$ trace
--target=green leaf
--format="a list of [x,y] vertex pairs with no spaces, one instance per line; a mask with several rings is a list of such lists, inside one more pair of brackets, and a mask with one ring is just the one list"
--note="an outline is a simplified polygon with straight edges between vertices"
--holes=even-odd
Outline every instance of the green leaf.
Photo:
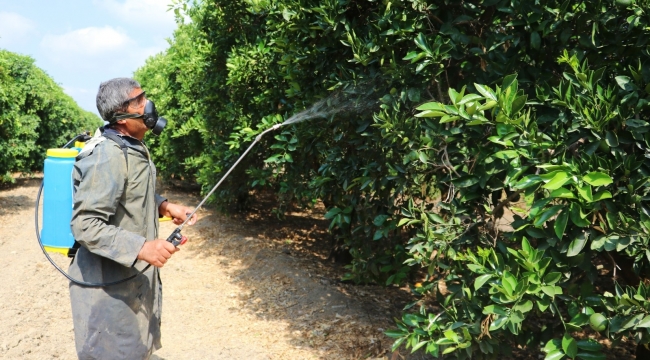
[[507,316],[507,312],[505,308],[503,306],[497,305],[488,305],[483,308],[482,313],[487,315],[488,314],[495,314],[500,315]]
[[525,253],[529,254],[531,253],[533,249],[526,237],[523,237],[521,245],[522,245],[522,249]]
[[396,351],[407,339],[407,337],[401,337],[396,340],[391,347],[391,351]]
[[590,352],[594,352],[599,351],[602,349],[602,345],[595,340],[591,339],[586,339],[588,340],[578,340],[577,343],[579,349],[582,349]]
[[522,322],[525,318],[524,314],[521,312],[516,310],[512,310],[509,316],[509,320],[511,324],[517,324]]
[[563,338],[562,341],[562,348],[567,356],[573,359],[574,358],[576,357],[578,348],[576,340],[573,338],[567,333],[565,333]]
[[553,285],[558,282],[561,278],[562,274],[559,272],[551,272],[546,275],[545,275],[543,280],[546,285]]
[[570,324],[576,327],[578,329],[574,329],[577,331],[581,331],[580,327],[581,327],[589,323],[590,315],[588,315],[584,313],[578,313],[570,320]]
[[612,194],[608,191],[606,190],[602,190],[598,192],[593,196],[594,198],[594,202],[597,201],[603,200],[612,198]]
[[636,326],[638,328],[650,328],[650,315],[646,315]]
[[390,217],[387,215],[377,215],[373,221],[373,223],[374,225],[379,227],[379,226],[383,225],[383,223]]
[[435,213],[431,212],[427,213],[428,216],[431,220],[440,224],[446,224],[447,222],[439,215]]
[[458,335],[455,331],[451,330],[446,330],[444,333],[445,338],[446,338],[453,341],[453,342],[457,343],[460,341]]
[[417,46],[424,51],[430,54],[433,52],[427,43],[425,35],[423,33],[419,33],[417,37],[414,40]]
[[561,349],[561,341],[558,339],[552,339],[547,342],[542,350],[547,353],[557,350]]
[[454,116],[446,115],[442,117],[439,122],[442,124],[456,121],[460,119],[461,117],[456,115]]
[[518,158],[519,156],[518,152],[514,150],[504,150],[496,153],[493,155],[497,158],[505,160],[510,159]]
[[624,90],[630,91],[633,89],[631,85],[631,79],[627,76],[617,76],[615,79],[618,85]]
[[508,320],[509,319],[505,316],[499,316],[490,324],[489,331],[493,331],[497,330],[507,324]]
[[611,184],[613,182],[612,178],[608,175],[604,173],[600,172],[590,172],[582,178],[583,180],[593,186],[602,186]]
[[444,109],[445,109],[443,104],[436,102],[430,102],[421,105],[415,109],[422,111],[425,110],[429,110],[444,111]]
[[571,179],[568,173],[562,171],[558,171],[555,175],[550,181],[543,186],[545,188],[550,190],[554,190],[559,188],[561,187],[571,180]]
[[419,349],[428,343],[428,341],[426,340],[420,342],[414,346],[413,347],[411,350],[413,352],[417,351]]
[[[596,239],[592,240],[590,248],[597,251],[602,251],[603,248],[608,241],[609,240],[607,236],[600,235]],[[614,246],[612,249],[615,248]]]
[[454,347],[449,347],[445,349],[442,354],[444,354],[442,355],[448,354],[456,350],[458,348]]
[[578,255],[582,250],[586,244],[587,240],[587,238],[584,232],[581,232],[577,237],[572,240],[567,251],[567,255],[568,257],[572,257]]
[[516,189],[525,189],[532,186],[536,185],[542,182],[542,178],[540,176],[536,175],[529,175],[524,177],[513,187]]
[[582,186],[578,186],[576,187],[579,194],[582,198],[589,202],[594,202],[593,197],[591,185],[585,184]]
[[561,187],[551,192],[550,197],[555,198],[566,198],[575,199],[576,197],[571,191],[563,187]]
[[568,222],[569,215],[569,211],[566,210],[568,209],[564,209],[557,217],[555,221],[554,228],[555,233],[558,238],[562,239],[566,226]]
[[535,218],[534,222],[534,226],[539,227],[540,227],[549,219],[555,215],[561,210],[564,208],[564,205],[556,205],[549,208],[541,213]]
[[446,112],[435,110],[428,110],[414,115],[416,116],[414,117],[442,117],[448,114],[444,113]]
[[517,77],[517,75],[515,74],[509,74],[511,75],[507,75],[503,78],[502,85],[502,89],[504,89],[504,90],[512,85],[516,81]]
[[435,342],[431,342],[430,340],[429,344],[425,350],[425,353],[430,354],[437,359],[439,351],[439,346]]
[[513,115],[519,112],[525,106],[527,99],[527,95],[523,95],[516,98],[515,98],[512,104],[511,113]]
[[418,326],[420,319],[417,315],[413,314],[408,314],[408,313],[403,315],[402,320],[404,323],[405,324],[409,326],[414,327]]
[[517,281],[513,274],[505,270],[502,279],[502,284],[504,288],[506,291],[507,295],[511,295],[515,292],[514,291],[517,286]]
[[400,219],[400,220],[398,224],[398,227],[400,227],[407,223],[412,219],[409,218],[404,218]]
[[558,360],[562,359],[565,355],[561,350],[556,350],[549,352],[544,359],[545,360]]
[[468,175],[469,176],[464,176],[460,178],[453,181],[454,185],[460,188],[463,188],[472,186],[478,183],[480,179],[476,176]]
[[477,290],[483,286],[489,279],[493,277],[493,275],[491,274],[485,274],[476,278],[474,285],[475,290]]
[[529,300],[525,300],[527,301],[521,302],[513,307],[512,309],[518,311],[519,311],[524,314],[532,310],[533,306],[533,302]]
[[474,100],[480,99],[484,98],[483,97],[477,94],[467,94],[459,101],[458,105],[461,105]]
[[607,359],[606,355],[602,353],[582,352],[578,352],[576,356],[580,359],[587,360],[605,360]]
[[449,87],[448,90],[448,95],[452,103],[452,104],[456,105],[457,103],[460,99],[460,95],[456,90],[451,87]]
[[611,147],[617,147],[619,144],[618,138],[616,134],[610,131],[609,130],[606,134],[606,143]]
[[408,334],[409,333],[401,330],[389,330],[384,332],[385,335],[392,338],[398,338],[404,336]]
[[[551,298],[549,297],[543,297],[537,301],[537,305],[540,311],[543,312],[547,310],[550,305],[551,301]],[[552,286],[549,287],[553,288]],[[551,290],[551,291],[555,292],[552,290]]]
[[532,48],[537,50],[538,49],[540,48],[541,40],[541,38],[538,32],[535,31],[531,33],[530,38],[530,44]]
[[585,227],[590,225],[590,222],[582,217],[582,212],[581,208],[578,204],[574,203],[572,203],[570,209],[570,216],[571,220],[576,226],[581,227]]
[[324,215],[325,219],[330,219],[332,218],[338,214],[342,212],[342,210],[336,207],[331,209]]
[[418,153],[418,157],[421,162],[425,164],[427,163],[429,159],[425,152],[423,151],[419,151]]
[[550,286],[542,286],[541,289],[545,294],[551,297],[554,297],[555,293],[555,286],[548,285]]
[[480,93],[486,98],[496,101],[498,100],[496,95],[493,90],[492,91],[489,87],[479,84],[474,83],[476,84],[474,84],[477,90]]

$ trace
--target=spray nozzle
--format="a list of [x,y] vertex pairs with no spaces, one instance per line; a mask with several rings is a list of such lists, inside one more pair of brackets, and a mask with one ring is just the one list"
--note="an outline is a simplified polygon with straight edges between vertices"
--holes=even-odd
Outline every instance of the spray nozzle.
[[279,123],[281,124],[277,124],[264,131],[256,136],[254,143],[260,141],[262,137],[262,136],[271,131],[273,131],[281,127],[285,123]]

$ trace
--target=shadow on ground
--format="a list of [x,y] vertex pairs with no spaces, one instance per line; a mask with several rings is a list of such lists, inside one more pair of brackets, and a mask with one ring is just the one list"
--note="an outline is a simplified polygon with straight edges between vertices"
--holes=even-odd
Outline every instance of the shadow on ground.
[[[208,209],[201,212],[203,220],[186,230],[194,245],[193,249],[199,257],[214,258],[223,265],[231,266],[231,282],[247,285],[246,290],[238,295],[240,309],[266,320],[282,320],[291,323],[292,345],[317,349],[327,358],[364,359],[368,358],[405,359],[420,359],[425,357],[420,354],[406,356],[408,352],[402,349],[403,356],[389,352],[394,341],[383,334],[385,330],[395,327],[393,317],[399,317],[402,309],[413,299],[405,289],[358,285],[344,283],[339,280],[344,273],[342,265],[327,261],[329,241],[326,222],[319,211],[288,214],[287,219],[280,221],[270,214],[270,209],[266,208],[268,216],[263,214],[265,204],[253,204],[255,211],[245,217],[240,215],[224,216]],[[197,204],[201,199],[195,195],[179,193],[175,190],[166,195],[170,200],[189,205]]]
[[[36,200],[23,195],[5,195],[0,197],[0,216],[10,213],[18,212],[27,208],[33,208]],[[0,183],[0,190],[9,190],[21,187],[40,186],[43,178],[17,178],[14,183]]]

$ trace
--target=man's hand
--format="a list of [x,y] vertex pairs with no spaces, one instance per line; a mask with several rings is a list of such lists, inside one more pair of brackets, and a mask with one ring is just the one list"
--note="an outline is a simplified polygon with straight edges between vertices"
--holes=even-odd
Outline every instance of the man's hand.
[[[159,208],[159,214],[163,216],[171,217],[174,224],[179,225],[186,219],[189,214],[193,212],[194,209],[186,206],[179,205],[164,201]],[[198,215],[194,214],[191,219],[187,223],[187,225],[193,225],[198,220]]]
[[181,250],[175,246],[163,239],[155,239],[157,240],[149,241],[145,242],[143,246],[138,254],[137,259],[142,260],[156,267],[163,267],[167,260],[171,257],[174,252]]

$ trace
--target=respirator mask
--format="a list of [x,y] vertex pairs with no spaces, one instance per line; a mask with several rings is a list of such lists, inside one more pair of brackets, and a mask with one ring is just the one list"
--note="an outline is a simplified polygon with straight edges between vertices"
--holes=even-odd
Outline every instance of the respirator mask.
[[147,99],[146,100],[143,114],[129,113],[116,113],[113,117],[110,122],[112,124],[119,120],[133,118],[142,118],[144,123],[147,128],[151,129],[152,133],[157,136],[160,135],[167,123],[167,120],[163,117],[159,117],[156,110],[154,102]]

